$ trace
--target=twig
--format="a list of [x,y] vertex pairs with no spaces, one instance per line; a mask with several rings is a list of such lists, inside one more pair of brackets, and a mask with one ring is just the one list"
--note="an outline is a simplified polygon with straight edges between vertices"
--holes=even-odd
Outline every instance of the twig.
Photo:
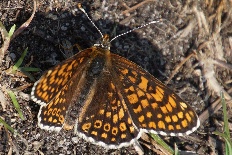
[[[212,115],[216,113],[222,106],[221,102],[221,98],[218,98],[215,102],[208,107],[199,117],[199,118],[201,122],[201,124],[208,118]],[[232,103],[231,99],[230,101],[227,101],[227,105],[230,105]],[[228,90],[228,93],[232,93],[232,88]]]
[[178,64],[174,70],[174,72],[173,70],[171,75],[165,83],[166,84],[168,84],[178,71],[180,68],[180,67],[184,66],[182,65],[186,63],[186,61],[188,61],[192,56],[196,56],[196,53],[195,52],[191,53],[190,55],[187,55],[189,56],[182,61],[182,62]]
[[18,28],[14,33],[11,38],[12,41],[16,36],[17,36],[25,29],[26,29],[31,22],[34,17],[36,10],[37,5],[36,0],[33,0],[34,4],[33,10],[32,14],[29,19]]
[[134,6],[129,8],[126,10],[122,12],[122,14],[126,14],[140,7],[145,4],[150,2],[154,2],[156,0],[146,0]]

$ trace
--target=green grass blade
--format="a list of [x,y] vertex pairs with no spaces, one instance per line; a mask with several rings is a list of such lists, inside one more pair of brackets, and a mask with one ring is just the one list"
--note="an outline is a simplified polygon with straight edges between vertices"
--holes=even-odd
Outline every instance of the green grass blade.
[[6,29],[4,25],[3,25],[1,21],[0,20],[0,25],[1,33],[3,33],[2,35],[3,37],[3,38],[7,39],[5,38],[9,38],[9,34]]
[[224,133],[220,133],[219,131],[215,131],[214,134],[221,136],[225,141],[226,142],[225,146],[226,152],[225,150],[226,154],[227,155],[231,155],[232,153],[232,146],[231,139]]
[[232,155],[232,144],[231,139],[225,139],[226,143],[226,154],[228,155]]
[[9,96],[10,96],[14,106],[19,114],[20,118],[23,120],[25,120],[19,105],[15,95],[11,90],[6,91],[8,92]]
[[172,154],[174,154],[174,150],[161,139],[158,135],[154,134],[150,134],[155,141],[169,152]]
[[226,103],[224,97],[224,95],[221,91],[222,105],[223,111],[224,127],[224,134],[225,134],[224,138],[226,142],[225,150],[226,154],[231,155],[232,153],[232,141],[230,137],[229,127],[228,116],[226,107]]
[[225,98],[224,100],[224,95],[221,91],[222,104],[223,112],[224,126],[224,131],[226,135],[230,138],[229,125],[228,121],[228,117],[226,107]]
[[177,146],[175,142],[175,146],[174,144],[175,148],[174,151],[174,155],[179,155],[179,151]]
[[15,23],[11,28],[8,34],[8,35],[10,38],[13,34],[15,30],[16,26]]
[[226,103],[224,98],[224,94],[221,92],[222,105],[223,111],[224,128],[224,132],[222,133],[221,133],[217,131],[216,131],[213,133],[220,136],[224,139],[226,143],[225,144],[225,154],[228,155],[232,155],[232,141],[230,137],[228,118],[226,107]]
[[9,125],[0,117],[0,123],[4,125],[5,129],[6,128],[13,133],[14,133],[14,129]]
[[19,69],[27,72],[37,72],[42,71],[38,68],[30,67],[19,67],[22,69]]
[[28,49],[29,48],[26,48],[19,59],[13,67],[12,70],[13,73],[17,71],[15,70],[19,70],[18,69],[22,63],[27,53]]
[[31,81],[35,82],[36,81],[34,77],[27,71],[26,72],[25,67],[19,67],[18,70],[28,77]]

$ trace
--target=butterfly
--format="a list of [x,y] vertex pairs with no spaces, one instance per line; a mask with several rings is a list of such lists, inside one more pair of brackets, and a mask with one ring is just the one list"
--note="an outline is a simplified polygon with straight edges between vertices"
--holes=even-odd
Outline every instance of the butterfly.
[[109,35],[102,35],[101,43],[83,50],[59,64],[48,70],[43,75],[34,85],[31,92],[31,99],[40,105],[40,109],[38,115],[38,126],[42,129],[54,131],[59,131],[62,129],[70,130],[76,125],[77,134],[81,137],[92,143],[108,148],[112,149],[124,147],[131,145],[140,137],[143,132],[149,132],[162,135],[179,136],[187,135],[195,131],[199,127],[200,122],[196,113],[191,107],[169,88],[142,68],[129,60],[125,58],[110,52],[110,46]]

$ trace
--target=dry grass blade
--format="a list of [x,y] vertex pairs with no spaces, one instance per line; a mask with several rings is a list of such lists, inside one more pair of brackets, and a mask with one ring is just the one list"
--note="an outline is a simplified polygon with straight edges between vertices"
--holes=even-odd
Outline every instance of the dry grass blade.
[[[0,89],[0,104],[1,104],[2,108],[3,111],[6,111],[6,106],[7,106],[7,100],[6,100],[5,96],[2,90],[2,88]],[[2,86],[1,86],[2,87]]]
[[179,65],[175,67],[174,72],[173,70],[171,75],[165,83],[166,84],[168,84],[178,71],[186,62],[187,61],[192,57],[197,55],[196,54],[194,51],[193,53],[192,53],[179,64],[177,64]]
[[11,38],[11,40],[12,40],[17,36],[25,29],[26,29],[31,22],[34,17],[36,10],[37,5],[36,0],[33,0],[34,4],[33,10],[32,14],[29,19],[18,28],[15,32]]
[[[2,35],[3,41],[4,42],[1,48],[0,49],[0,66],[2,63],[2,59],[3,61],[4,55],[7,53],[5,53],[7,50],[9,46],[11,40],[12,40],[24,30],[24,29],[28,27],[28,26],[32,20],[36,11],[36,7],[37,5],[36,0],[34,0],[34,5],[33,12],[30,18],[23,24],[13,33],[12,29],[11,29],[9,33],[6,30],[1,21],[0,24],[0,31]],[[13,34],[11,35],[10,33],[12,32]],[[11,27],[13,28],[15,27]]]
[[[0,31],[2,35],[3,40],[3,44],[1,48],[0,49],[0,65],[1,65],[3,61],[2,61],[4,57],[5,53],[6,55],[5,51],[6,52],[8,48],[10,43],[11,37],[10,32],[9,34],[2,23],[1,21],[0,23]],[[13,27],[12,25],[11,32],[15,30],[12,30],[15,28],[15,24]]]
[[[146,0],[130,8],[126,7],[129,8],[121,13],[123,14],[126,14],[140,7],[145,4],[150,2],[154,2],[156,0]],[[124,5],[126,5],[125,3]]]
[[[211,105],[211,106],[206,109],[199,117],[199,118],[201,122],[202,123],[212,115],[216,113],[220,108],[221,110],[222,105],[221,103],[221,99],[220,97],[212,104]],[[227,101],[227,104],[230,105],[232,104],[232,101]],[[228,93],[232,93],[232,87],[229,91],[228,89]]]

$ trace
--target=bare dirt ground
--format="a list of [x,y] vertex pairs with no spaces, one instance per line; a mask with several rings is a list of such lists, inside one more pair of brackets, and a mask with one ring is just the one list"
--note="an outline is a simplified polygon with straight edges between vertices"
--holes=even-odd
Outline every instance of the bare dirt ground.
[[[161,137],[173,148],[175,142],[180,150],[189,151],[194,151],[198,154],[222,154],[224,149],[224,140],[212,132],[217,130],[223,132],[223,117],[221,107],[217,101],[220,97],[220,91],[224,92],[226,100],[231,100],[232,72],[232,2],[228,0],[215,0],[197,1],[193,0],[183,1],[177,0],[167,1],[146,0],[142,1],[136,0],[127,1],[105,0],[97,1],[84,1],[83,6],[92,19],[103,33],[107,33],[114,36],[154,20],[161,18],[162,22],[148,26],[121,37],[112,42],[111,52],[116,53],[136,63],[163,82],[171,81],[167,85],[178,94],[193,107],[200,117],[201,125],[197,131],[187,137]],[[41,72],[32,72],[33,77],[38,80],[42,73],[67,57],[64,42],[68,42],[72,45],[79,44],[83,49],[93,45],[100,35],[87,19],[83,13],[77,9],[77,2],[57,0],[40,0],[36,6],[37,10],[28,27],[14,38],[5,52],[0,55],[1,62],[0,94],[1,98],[0,117],[8,123],[19,135],[14,135],[0,124],[0,154],[126,154],[137,154],[133,147],[123,148],[119,150],[106,150],[79,138],[70,131],[62,131],[58,133],[50,133],[40,129],[37,125],[37,117],[39,106],[30,100],[30,92],[34,82],[21,73],[13,74],[6,71],[21,57],[23,51],[28,47],[28,52],[21,66],[27,66],[40,68]],[[29,19],[33,11],[33,1],[19,0],[10,0],[6,1],[0,0],[0,20],[8,31],[13,24],[18,28]],[[6,90],[12,90],[16,95],[25,119],[21,119],[15,109]],[[227,102],[230,127],[231,133],[232,114],[231,103]],[[145,154],[158,154],[151,145],[149,149],[144,146]],[[75,47],[71,54],[79,52]],[[0,46],[4,44],[3,38],[0,39]],[[182,65],[186,58],[189,59]]]

